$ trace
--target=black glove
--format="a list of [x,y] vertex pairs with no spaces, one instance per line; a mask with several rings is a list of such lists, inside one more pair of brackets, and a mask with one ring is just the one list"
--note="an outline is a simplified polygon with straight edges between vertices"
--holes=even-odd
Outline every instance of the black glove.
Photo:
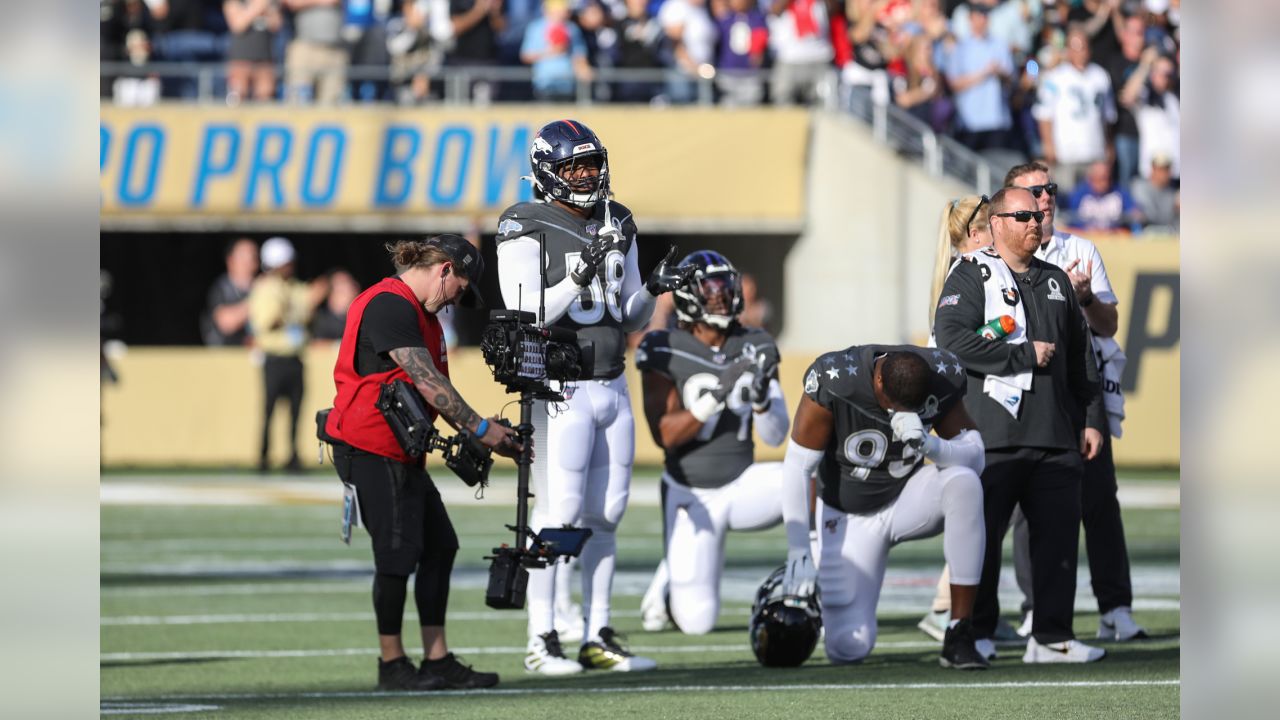
[[717,387],[710,392],[718,401],[723,402],[743,374],[756,366],[751,358],[743,357],[736,360],[724,368],[719,374]]
[[778,360],[761,350],[757,355],[753,367],[753,379],[749,386],[744,393],[744,399],[749,401],[752,405],[758,407],[766,404],[769,398],[769,391],[770,381],[777,376]]
[[587,287],[596,276],[598,267],[609,251],[615,249],[620,239],[616,228],[602,228],[596,238],[581,252],[577,264],[569,274],[574,283],[581,287]]
[[687,284],[697,269],[694,265],[683,267],[672,265],[678,248],[673,244],[666,255],[654,270],[646,282],[646,288],[651,295],[655,296],[672,291]]

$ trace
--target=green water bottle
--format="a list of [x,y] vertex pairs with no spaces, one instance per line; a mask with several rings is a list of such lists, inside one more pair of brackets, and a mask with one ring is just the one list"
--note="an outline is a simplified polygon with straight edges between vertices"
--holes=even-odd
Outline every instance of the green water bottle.
[[986,323],[977,329],[977,333],[987,340],[995,340],[1003,338],[1012,333],[1016,328],[1016,323],[1013,317],[1009,315],[1003,315]]

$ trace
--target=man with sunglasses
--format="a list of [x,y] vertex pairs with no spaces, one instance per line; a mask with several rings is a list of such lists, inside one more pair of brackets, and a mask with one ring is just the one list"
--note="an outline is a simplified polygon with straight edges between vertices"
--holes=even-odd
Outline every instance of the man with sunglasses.
[[[1106,654],[1074,639],[1073,622],[1083,463],[1098,454],[1105,419],[1085,321],[1066,271],[1034,257],[1043,240],[1045,213],[1030,190],[1004,187],[992,199],[991,227],[995,246],[965,255],[946,281],[935,317],[935,331],[939,347],[953,352],[966,367],[968,388],[964,403],[982,435],[986,450],[983,474],[986,550],[972,618],[980,652],[994,658],[993,636],[999,613],[997,596],[1002,540],[1015,504],[1023,507],[1032,537],[1032,583],[1037,606],[1023,662],[1093,662]],[[1004,338],[987,339],[975,330],[1003,313],[1015,317],[1018,327]]]
[[[1108,422],[1102,427],[1103,443],[1097,457],[1086,462],[1082,496],[1082,515],[1092,588],[1101,614],[1098,638],[1120,641],[1144,638],[1147,632],[1131,618],[1132,587],[1125,535],[1117,494],[1116,472],[1112,451],[1112,436],[1120,437],[1124,399],[1118,384],[1126,359],[1114,337],[1118,321],[1118,301],[1110,283],[1103,259],[1095,244],[1085,238],[1055,229],[1057,187],[1044,163],[1034,162],[1012,167],[1005,176],[1004,186],[1027,188],[1037,199],[1037,209],[1045,212],[1041,244],[1034,256],[1063,269],[1071,280],[1071,286],[1091,331],[1093,348],[1103,386],[1103,400]],[[1022,609],[1024,616],[1033,610],[1028,530],[1021,512],[1015,512],[1013,520],[1015,564],[1019,583],[1025,598]]]

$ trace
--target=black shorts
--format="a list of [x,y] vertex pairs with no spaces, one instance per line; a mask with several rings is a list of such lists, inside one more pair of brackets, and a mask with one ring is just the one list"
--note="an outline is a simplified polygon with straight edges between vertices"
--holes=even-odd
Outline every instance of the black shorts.
[[446,554],[452,559],[458,548],[458,540],[437,488],[423,467],[404,463],[338,444],[334,449],[334,460],[340,479],[354,485],[358,493],[361,517],[371,538],[377,573],[408,576],[414,572],[423,557]]

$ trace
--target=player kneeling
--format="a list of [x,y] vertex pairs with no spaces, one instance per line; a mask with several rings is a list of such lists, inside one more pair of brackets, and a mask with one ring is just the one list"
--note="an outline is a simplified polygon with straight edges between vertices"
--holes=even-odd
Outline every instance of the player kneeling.
[[665,455],[662,490],[666,540],[664,557],[641,606],[645,630],[661,630],[670,618],[686,634],[704,634],[713,630],[720,608],[720,580],[723,570],[726,533],[765,529],[781,523],[782,463],[754,463],[753,428],[768,445],[779,446],[785,441],[789,420],[786,402],[777,379],[779,354],[773,338],[764,330],[740,326],[737,320],[743,305],[740,277],[728,259],[713,251],[697,251],[682,259],[680,268],[695,268],[688,284],[673,291],[679,328],[649,332],[636,351],[636,364],[642,375],[645,413],[651,433]]
[[[784,463],[783,509],[789,547],[785,585],[788,596],[807,596],[816,582],[820,588],[826,653],[834,664],[862,661],[874,648],[877,630],[876,611],[889,549],[900,542],[944,534],[944,555],[951,568],[952,619],[947,630],[940,660],[943,667],[986,669],[989,663],[976,649],[970,617],[981,571],[985,540],[982,487],[978,478],[984,466],[984,444],[962,402],[966,387],[965,370],[951,353],[913,346],[858,346],[821,356],[808,368]],[[814,469],[818,469],[817,569],[810,555],[807,490]]]

